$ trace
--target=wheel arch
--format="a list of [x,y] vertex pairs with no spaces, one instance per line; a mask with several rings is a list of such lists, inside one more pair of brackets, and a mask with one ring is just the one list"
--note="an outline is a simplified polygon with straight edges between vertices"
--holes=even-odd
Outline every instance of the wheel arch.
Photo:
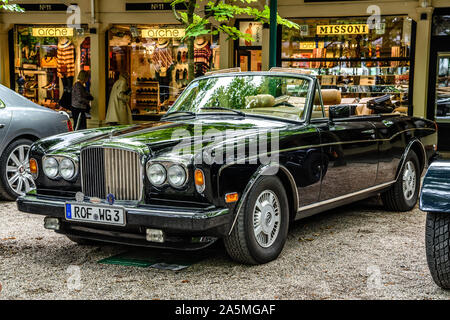
[[285,189],[288,200],[289,208],[289,212],[290,220],[293,220],[298,210],[299,199],[298,190],[295,180],[289,170],[284,166],[280,164],[276,163],[273,163],[265,165],[261,165],[255,172],[250,179],[245,188],[236,206],[235,214],[232,225],[229,231],[230,235],[236,223],[238,217],[255,181],[260,177],[264,175],[274,175],[278,177],[281,181]]
[[416,154],[419,160],[420,171],[420,175],[421,175],[428,164],[425,148],[420,140],[416,138],[409,142],[401,158],[401,160],[397,169],[396,178],[397,181],[399,177],[404,165],[405,165],[406,159],[407,156],[410,150],[414,151]]
[[35,142],[40,139],[38,136],[31,134],[21,134],[8,141],[3,144],[1,149],[0,150],[0,156],[6,148],[11,144],[18,140],[23,139],[27,139],[32,141]]

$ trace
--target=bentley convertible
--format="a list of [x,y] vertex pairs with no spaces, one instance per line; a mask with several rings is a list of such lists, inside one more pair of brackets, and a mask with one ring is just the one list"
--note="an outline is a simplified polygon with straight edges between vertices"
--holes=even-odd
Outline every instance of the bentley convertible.
[[[30,169],[37,188],[18,199],[18,207],[21,211],[45,216],[44,226],[68,237],[79,244],[102,241],[134,245],[193,250],[205,247],[222,238],[228,253],[234,260],[247,264],[262,264],[277,258],[286,242],[289,224],[293,221],[352,202],[380,194],[387,210],[404,211],[412,209],[417,201],[421,174],[436,150],[437,138],[435,122],[405,115],[393,110],[341,103],[339,91],[321,90],[318,80],[313,76],[282,69],[275,69],[267,72],[224,72],[206,75],[193,81],[182,93],[160,122],[133,126],[91,129],[47,138],[34,143],[30,150]],[[360,111],[369,107],[374,108],[369,112]]]

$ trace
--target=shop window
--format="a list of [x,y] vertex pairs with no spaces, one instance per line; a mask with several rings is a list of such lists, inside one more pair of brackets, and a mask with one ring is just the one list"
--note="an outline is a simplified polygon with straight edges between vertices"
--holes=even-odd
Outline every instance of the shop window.
[[240,67],[242,71],[262,71],[262,42],[263,24],[259,22],[244,20],[237,20],[236,25],[242,33],[250,35],[255,41],[249,41],[242,38],[236,41],[235,60],[235,66]]
[[437,122],[450,122],[450,52],[445,53],[439,53],[438,57],[437,67],[436,84],[435,116]]
[[342,99],[341,103],[364,103],[369,99],[388,94],[401,112],[407,112],[410,80],[411,54],[412,21],[409,17],[383,16],[380,24],[371,29],[367,23],[367,18],[330,18],[308,19],[292,19],[301,26],[300,30],[283,28],[282,35],[281,60],[282,67],[310,69],[311,73],[317,76],[323,89],[338,89],[341,93]]
[[71,91],[73,80],[81,70],[90,71],[90,40],[86,27],[79,29],[68,28],[64,25],[15,25],[14,65],[15,69],[16,91],[36,103],[54,109],[59,108],[58,102],[64,90]]
[[[157,26],[153,25],[135,26],[137,27],[116,25],[109,31],[108,95],[121,72],[129,74],[129,84],[131,91],[130,107],[133,115],[159,114],[167,110],[188,84],[188,52],[187,45],[181,40],[184,30],[178,25]],[[211,70],[219,69],[220,46],[217,36],[207,35],[196,39],[194,45],[194,55],[195,77],[200,76]]]
[[435,15],[433,18],[433,35],[436,36],[450,36],[450,15]]

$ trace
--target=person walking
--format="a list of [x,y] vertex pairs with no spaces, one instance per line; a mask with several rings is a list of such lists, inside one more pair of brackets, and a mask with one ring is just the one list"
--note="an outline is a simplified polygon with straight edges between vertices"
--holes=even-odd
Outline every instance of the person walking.
[[75,130],[83,129],[87,129],[86,117],[86,113],[90,113],[90,103],[93,99],[92,95],[87,91],[86,84],[89,78],[89,73],[83,70],[79,72],[77,80],[73,87],[72,92],[72,115],[74,122],[74,126]]
[[111,91],[109,100],[107,113],[106,117],[105,122],[111,125],[116,125],[118,124],[123,125],[132,124],[132,116],[131,111],[128,105],[130,99],[131,93],[128,83],[129,77],[127,73],[123,72],[119,76],[118,80],[114,84]]

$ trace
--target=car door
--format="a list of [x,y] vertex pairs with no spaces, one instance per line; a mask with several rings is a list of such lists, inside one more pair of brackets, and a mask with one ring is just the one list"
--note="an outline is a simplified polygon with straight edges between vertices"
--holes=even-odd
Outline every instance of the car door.
[[376,180],[378,163],[378,144],[376,128],[369,116],[352,116],[344,118],[336,118],[330,121],[325,112],[322,117],[313,116],[310,121],[319,131],[323,157],[322,176],[322,180],[319,201],[324,201],[357,192],[374,186]]
[[1,152],[4,148],[3,143],[4,145],[5,141],[10,124],[11,118],[11,114],[10,110],[6,107],[6,105],[0,97],[0,150]]

